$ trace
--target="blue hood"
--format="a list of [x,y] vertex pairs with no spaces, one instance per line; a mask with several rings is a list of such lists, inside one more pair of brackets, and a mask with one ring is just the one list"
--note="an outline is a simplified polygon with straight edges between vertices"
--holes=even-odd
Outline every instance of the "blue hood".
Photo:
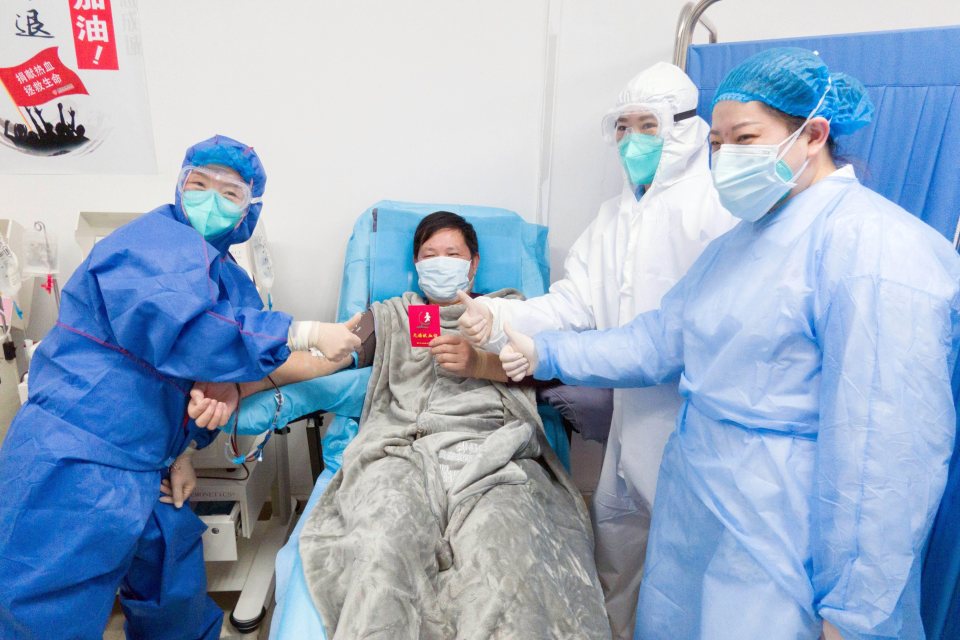
[[[258,156],[252,147],[231,138],[221,135],[216,135],[188,148],[182,166],[202,166],[212,164],[219,164],[232,168],[240,174],[244,181],[252,184],[252,197],[261,197],[265,190],[266,175]],[[246,215],[240,225],[230,233],[209,243],[223,253],[232,245],[244,242],[250,238],[256,226],[263,203],[250,204]],[[179,193],[175,193],[175,208],[180,217],[186,224],[190,224],[183,211]]]

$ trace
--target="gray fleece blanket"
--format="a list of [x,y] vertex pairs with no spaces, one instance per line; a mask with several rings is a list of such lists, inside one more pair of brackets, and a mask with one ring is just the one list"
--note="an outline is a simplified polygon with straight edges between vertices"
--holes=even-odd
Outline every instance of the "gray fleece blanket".
[[[531,389],[451,375],[434,363],[428,349],[411,348],[406,306],[425,303],[418,295],[410,293],[374,306],[377,347],[359,434],[344,452],[343,465],[307,519],[299,541],[307,585],[330,638],[402,640],[611,638],[594,561],[591,528],[583,501],[545,439]],[[442,332],[454,333],[462,305],[441,308]],[[508,291],[492,295],[517,295]]]

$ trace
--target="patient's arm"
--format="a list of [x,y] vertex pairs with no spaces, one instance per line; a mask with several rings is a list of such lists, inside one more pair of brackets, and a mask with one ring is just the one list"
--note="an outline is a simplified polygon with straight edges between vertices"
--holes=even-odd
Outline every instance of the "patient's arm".
[[277,387],[328,375],[349,367],[352,363],[352,355],[338,361],[333,361],[320,357],[316,357],[307,352],[292,352],[289,358],[268,377],[258,381],[240,384],[242,398],[266,389],[272,389],[271,377]]
[[497,355],[474,348],[464,337],[454,334],[447,334],[435,338],[429,345],[432,355],[440,366],[450,372],[463,377],[469,377],[504,382],[508,381]]
[[259,381],[239,384],[228,382],[195,382],[190,394],[187,410],[188,416],[196,421],[197,426],[212,430],[226,425],[231,415],[237,410],[239,399],[273,387],[272,379],[279,386],[285,385],[331,374],[352,365],[352,355],[340,361],[333,361],[311,355],[307,352],[292,352],[286,362],[271,373],[269,377]]
[[[286,362],[271,373],[270,377],[259,381],[241,384],[241,397],[245,397],[266,389],[271,389],[275,382],[277,387],[328,375],[349,367],[353,362],[353,355],[338,361],[332,361],[325,358],[312,356],[307,352],[294,351]],[[355,332],[361,340],[361,347],[357,353],[357,368],[371,365],[376,345],[373,314],[369,309],[361,315]]]

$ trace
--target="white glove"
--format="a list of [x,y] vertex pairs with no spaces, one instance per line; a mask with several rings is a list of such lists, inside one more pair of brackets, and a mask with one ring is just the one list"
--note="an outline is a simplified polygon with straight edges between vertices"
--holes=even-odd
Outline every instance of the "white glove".
[[532,375],[537,368],[538,360],[534,341],[530,336],[512,330],[509,324],[505,324],[504,331],[510,341],[505,346],[500,352],[500,360],[505,373],[513,382],[518,382],[528,375]]
[[317,350],[327,359],[333,361],[339,361],[349,356],[360,348],[362,342],[355,332],[359,325],[362,313],[358,312],[349,321],[342,323],[326,323],[311,321],[293,322],[290,327],[288,338],[288,346],[293,351],[304,351]]
[[196,485],[197,478],[191,459],[196,450],[191,446],[186,449],[174,462],[171,466],[169,479],[162,480],[160,489],[161,493],[160,502],[172,504],[178,509],[182,507],[184,503],[190,496]]
[[492,311],[488,306],[472,298],[463,291],[458,291],[457,296],[458,300],[466,307],[458,322],[458,326],[461,334],[472,344],[479,347],[483,347],[489,341],[493,327],[494,320]]

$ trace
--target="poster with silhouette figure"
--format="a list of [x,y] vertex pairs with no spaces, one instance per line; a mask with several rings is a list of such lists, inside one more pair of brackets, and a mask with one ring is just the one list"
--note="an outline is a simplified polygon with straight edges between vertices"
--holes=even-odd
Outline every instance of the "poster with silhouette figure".
[[156,173],[156,163],[145,79],[136,0],[9,0],[0,7],[0,173],[76,173]]

